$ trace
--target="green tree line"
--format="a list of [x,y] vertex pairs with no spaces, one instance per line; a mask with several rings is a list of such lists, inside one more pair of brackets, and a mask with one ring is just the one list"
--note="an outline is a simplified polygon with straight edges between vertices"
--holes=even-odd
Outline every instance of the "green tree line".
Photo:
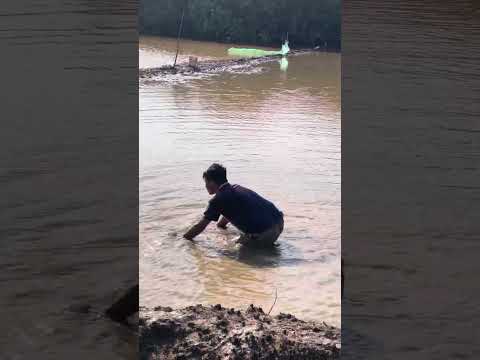
[[322,46],[339,49],[341,36],[341,0],[141,0],[139,14],[139,30],[141,34],[158,35],[176,37],[182,11],[185,7],[185,13],[183,31],[184,38],[232,43],[242,43],[278,46],[285,38],[288,31],[291,48]]

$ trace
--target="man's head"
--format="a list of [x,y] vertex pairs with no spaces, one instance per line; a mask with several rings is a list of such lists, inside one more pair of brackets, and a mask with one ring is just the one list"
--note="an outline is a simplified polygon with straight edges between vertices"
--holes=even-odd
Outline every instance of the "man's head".
[[227,182],[226,170],[221,164],[213,163],[203,174],[203,180],[204,178],[206,188],[209,194],[212,195],[216,193],[221,185]]

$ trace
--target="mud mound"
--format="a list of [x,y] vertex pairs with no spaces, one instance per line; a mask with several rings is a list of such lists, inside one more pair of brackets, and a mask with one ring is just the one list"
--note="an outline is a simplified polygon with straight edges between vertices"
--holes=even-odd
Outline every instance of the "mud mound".
[[170,74],[183,75],[190,75],[196,73],[217,73],[233,71],[248,71],[263,63],[269,62],[282,57],[278,56],[268,56],[268,57],[245,59],[223,60],[210,60],[199,63],[196,67],[189,66],[188,64],[180,64],[175,67],[170,66],[166,66],[155,68],[139,69],[139,75],[140,79],[150,79],[157,76]]
[[141,359],[190,359],[213,360],[228,359],[232,360],[303,359],[337,359],[340,355],[340,330],[325,324],[302,321],[289,314],[280,314],[274,317],[265,314],[261,308],[257,308],[252,305],[245,311],[225,308],[219,305],[209,307],[198,305],[178,310],[164,307],[159,307],[152,310],[141,309],[139,326],[140,336],[140,351]]
[[[179,64],[175,67],[171,66],[164,66],[155,68],[139,69],[139,79],[146,80],[159,76],[171,74],[182,75],[189,75],[197,73],[216,73],[236,71],[250,71],[259,65],[280,59],[282,58],[282,55],[270,55],[268,56],[249,58],[241,58],[221,60],[208,60],[200,62],[194,67],[187,64]],[[289,56],[305,54],[312,52],[314,50],[292,50]]]

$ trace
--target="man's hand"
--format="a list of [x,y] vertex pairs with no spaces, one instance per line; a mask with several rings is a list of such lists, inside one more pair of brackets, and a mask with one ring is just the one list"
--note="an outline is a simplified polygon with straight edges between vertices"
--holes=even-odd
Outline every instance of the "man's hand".
[[210,220],[209,220],[204,217],[203,218],[182,236],[186,239],[191,240],[199,234],[207,227],[210,222]]
[[229,222],[228,218],[227,220],[223,215],[220,220],[217,223],[217,227],[224,229],[226,229],[227,225]]

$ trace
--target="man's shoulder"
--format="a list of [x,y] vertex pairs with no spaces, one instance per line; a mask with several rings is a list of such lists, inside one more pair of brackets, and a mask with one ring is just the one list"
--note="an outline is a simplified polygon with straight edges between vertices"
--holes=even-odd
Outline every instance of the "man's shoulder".
[[239,194],[251,197],[252,196],[256,197],[260,197],[260,195],[255,191],[251,189],[240,185],[236,184],[232,186],[236,193]]
[[231,185],[231,187],[233,190],[244,192],[254,192],[254,191],[246,187],[242,186],[238,184],[235,184]]
[[221,189],[221,191],[218,191],[210,201],[214,202],[215,203],[222,203],[229,202],[235,195],[235,190],[238,189],[236,184],[233,185],[229,184],[228,185]]
[[220,202],[224,199],[230,197],[231,192],[223,190],[218,192],[209,200],[209,202],[213,203],[217,203]]
[[214,203],[218,202],[220,198],[220,194],[218,193],[214,195],[209,199],[209,203]]

